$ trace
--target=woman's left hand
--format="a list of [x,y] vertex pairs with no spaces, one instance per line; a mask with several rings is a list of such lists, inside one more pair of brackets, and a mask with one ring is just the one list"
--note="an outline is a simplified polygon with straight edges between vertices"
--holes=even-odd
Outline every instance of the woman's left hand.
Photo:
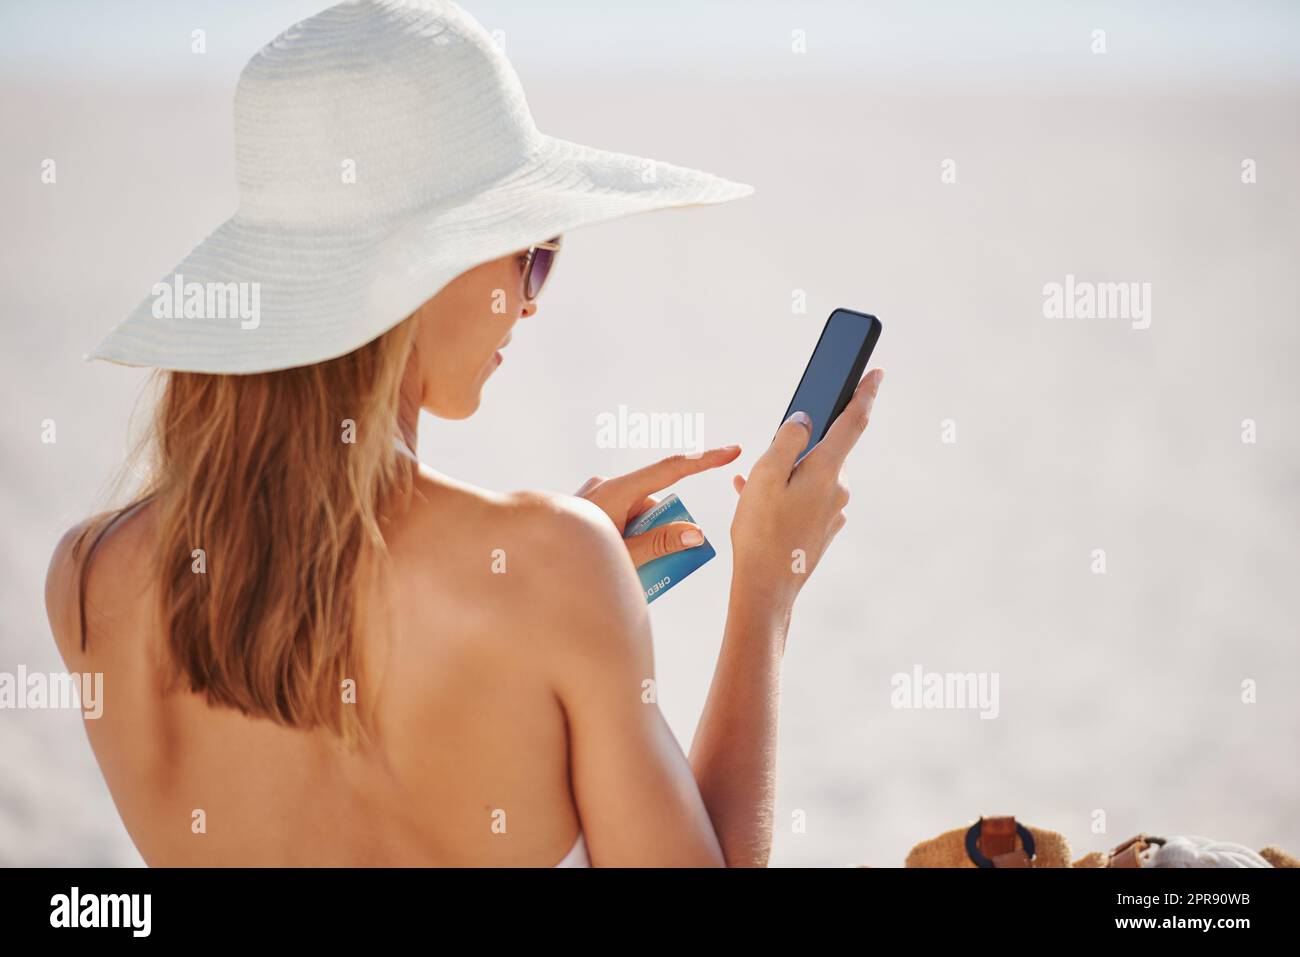
[[[730,445],[698,453],[681,453],[670,456],[636,471],[615,478],[592,477],[575,494],[593,502],[609,516],[621,535],[632,518],[659,503],[651,493],[665,489],[687,476],[728,464],[736,459],[742,451],[738,445]],[[701,529],[691,522],[671,522],[625,540],[635,566],[640,566],[653,559],[702,544],[704,537]]]

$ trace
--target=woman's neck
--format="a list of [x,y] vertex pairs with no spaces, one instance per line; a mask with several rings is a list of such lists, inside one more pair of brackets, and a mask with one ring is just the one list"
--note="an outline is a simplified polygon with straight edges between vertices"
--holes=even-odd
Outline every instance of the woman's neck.
[[419,404],[408,389],[404,387],[400,390],[397,414],[397,433],[413,453],[418,449]]

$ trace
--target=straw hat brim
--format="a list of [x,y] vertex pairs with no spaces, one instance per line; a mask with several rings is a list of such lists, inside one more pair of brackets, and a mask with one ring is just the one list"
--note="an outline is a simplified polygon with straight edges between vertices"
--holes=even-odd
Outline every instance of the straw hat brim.
[[151,294],[86,357],[128,365],[197,372],[240,374],[271,371],[315,363],[348,353],[391,329],[457,276],[475,266],[577,228],[656,209],[720,203],[750,195],[752,187],[692,169],[590,147],[539,134],[534,147],[516,170],[462,198],[442,200],[393,220],[324,227],[252,220],[237,213],[198,245],[161,282],[169,285],[178,273],[186,284],[257,283],[259,309],[256,324],[233,318],[157,317]]

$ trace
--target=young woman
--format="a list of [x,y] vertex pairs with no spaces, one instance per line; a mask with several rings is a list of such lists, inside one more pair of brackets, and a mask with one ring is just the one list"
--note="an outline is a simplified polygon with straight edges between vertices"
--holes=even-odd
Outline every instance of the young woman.
[[[720,661],[688,759],[645,690],[654,677],[649,617],[634,565],[692,543],[682,525],[624,541],[625,523],[680,477],[734,462],[737,446],[669,458],[623,477],[590,480],[576,495],[487,492],[421,466],[414,456],[419,410],[450,419],[471,416],[518,319],[532,316],[564,231],[635,211],[733,199],[749,190],[707,174],[562,143],[536,132],[509,64],[479,26],[453,4],[366,2],[340,5],[298,25],[253,57],[235,95],[241,210],[176,268],[177,288],[257,284],[262,308],[255,318],[160,310],[158,293],[110,335],[95,356],[163,370],[151,478],[132,503],[69,531],[53,555],[46,588],[50,624],[69,671],[104,673],[104,715],[84,725],[123,822],[149,865],[765,865],[771,840],[778,673],[792,604],[845,518],[844,460],[866,426],[881,373],[868,373],[826,438],[795,467],[807,440],[807,417],[796,413],[736,487],[734,570]],[[350,159],[357,179],[338,183]]]

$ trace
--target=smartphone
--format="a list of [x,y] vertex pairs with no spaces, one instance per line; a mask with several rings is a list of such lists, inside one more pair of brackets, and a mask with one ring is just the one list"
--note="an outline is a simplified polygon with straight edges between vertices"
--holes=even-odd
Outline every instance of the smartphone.
[[783,419],[782,424],[796,411],[803,411],[810,416],[812,423],[810,440],[797,461],[802,459],[825,435],[830,426],[846,407],[864,371],[881,332],[881,324],[877,317],[844,308],[839,308],[831,312]]

